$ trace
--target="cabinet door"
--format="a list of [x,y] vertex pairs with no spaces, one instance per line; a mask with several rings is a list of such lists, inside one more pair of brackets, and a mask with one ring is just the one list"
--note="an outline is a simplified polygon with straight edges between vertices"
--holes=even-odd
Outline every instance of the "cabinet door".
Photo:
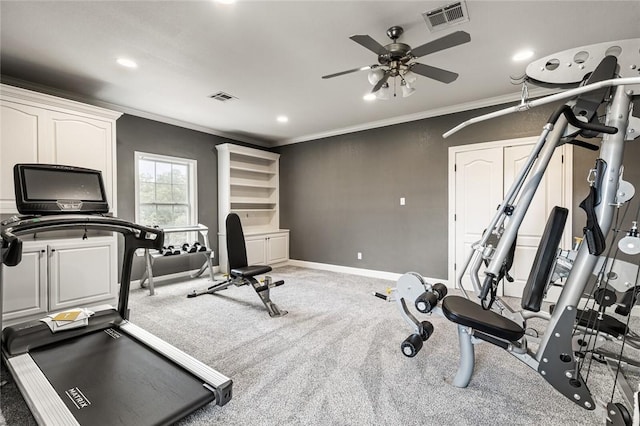
[[117,288],[117,271],[115,238],[103,238],[98,241],[78,242],[61,242],[49,245],[49,277],[50,311],[68,308],[72,308],[96,302],[114,302]]
[[289,257],[289,234],[276,234],[268,237],[267,242],[267,252],[268,256],[267,263],[272,264],[286,261]]
[[42,109],[40,109],[8,101],[2,101],[0,113],[2,123],[0,130],[0,212],[7,213],[17,213],[14,190],[13,166],[18,163],[36,163],[40,161],[39,142],[45,127]]
[[46,312],[48,307],[47,298],[47,279],[46,244],[36,244],[30,245],[26,241],[23,245],[22,261],[15,267],[2,266],[3,299],[2,310],[3,314],[2,318],[3,322],[37,314],[42,314]]
[[113,161],[112,122],[98,120],[72,114],[59,112],[51,112],[49,118],[50,133],[52,138],[52,163],[84,167],[102,171],[103,177],[110,206],[116,201],[112,198],[113,190],[113,171],[112,167]]
[[248,265],[266,264],[266,238],[263,236],[257,236],[253,237],[246,237],[246,245],[247,257]]

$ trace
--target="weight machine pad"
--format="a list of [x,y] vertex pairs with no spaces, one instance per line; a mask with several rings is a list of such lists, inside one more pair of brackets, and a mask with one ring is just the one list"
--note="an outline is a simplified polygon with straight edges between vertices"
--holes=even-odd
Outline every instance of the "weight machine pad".
[[534,312],[540,311],[541,306],[544,296],[545,290],[554,266],[557,252],[568,215],[568,209],[556,206],[552,211],[545,227],[541,241],[538,247],[528,280],[523,291],[521,304],[522,308]]
[[518,341],[524,334],[524,329],[516,323],[505,317],[490,310],[485,310],[478,304],[468,299],[458,296],[447,296],[442,303],[442,310],[446,318],[455,323],[470,327],[496,337],[510,341]]
[[269,266],[263,265],[256,265],[252,266],[248,266],[239,268],[231,269],[230,275],[234,277],[239,277],[243,278],[248,277],[252,277],[270,272],[273,269]]

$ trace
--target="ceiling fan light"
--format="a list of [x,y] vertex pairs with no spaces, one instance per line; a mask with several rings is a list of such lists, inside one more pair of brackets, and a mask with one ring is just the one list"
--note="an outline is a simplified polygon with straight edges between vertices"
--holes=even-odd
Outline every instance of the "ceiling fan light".
[[376,99],[376,94],[374,93],[368,93],[364,95],[363,98],[366,101],[372,101]]
[[416,74],[410,71],[407,71],[403,76],[403,77],[406,82],[410,84],[414,83],[417,79],[417,78]]
[[383,78],[384,74],[383,70],[379,68],[371,70],[368,74],[368,79],[371,85],[374,85]]
[[410,96],[415,93],[416,89],[408,85],[402,85],[401,88],[402,92],[402,96],[405,97],[405,98]]
[[376,98],[382,100],[386,100],[390,99],[390,90],[389,85],[390,84],[386,83],[376,92],[375,91]]

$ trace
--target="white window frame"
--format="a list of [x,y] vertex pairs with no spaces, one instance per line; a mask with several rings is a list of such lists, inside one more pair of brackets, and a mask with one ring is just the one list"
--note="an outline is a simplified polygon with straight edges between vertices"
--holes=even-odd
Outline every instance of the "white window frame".
[[[140,188],[139,175],[139,160],[162,161],[177,164],[187,165],[188,169],[188,202],[191,207],[190,216],[190,221],[189,225],[195,225],[199,223],[198,218],[197,192],[198,188],[197,183],[197,160],[171,156],[135,151],[134,156],[135,204],[135,222],[140,224],[140,197],[139,192]],[[157,225],[155,224],[142,224],[145,225]]]

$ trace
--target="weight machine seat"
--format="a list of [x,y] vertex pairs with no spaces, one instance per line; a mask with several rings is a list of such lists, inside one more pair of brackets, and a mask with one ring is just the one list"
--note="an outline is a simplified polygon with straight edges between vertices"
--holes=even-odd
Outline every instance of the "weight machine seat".
[[560,243],[568,214],[568,209],[556,206],[551,212],[538,247],[527,282],[523,291],[521,304],[522,308],[534,312],[539,312],[544,297],[544,293],[550,277],[556,259],[557,249]]
[[235,268],[230,270],[230,276],[235,277],[243,278],[252,277],[270,272],[273,269],[269,266],[265,265],[255,265],[249,266],[239,268]]
[[456,324],[464,325],[498,338],[510,341],[517,341],[523,336],[525,331],[521,326],[507,318],[493,311],[484,309],[478,304],[468,299],[458,296],[448,296],[442,300],[442,310],[445,317]]
[[228,257],[230,275],[233,277],[245,278],[249,278],[272,271],[272,267],[265,265],[248,265],[244,235],[240,219],[238,215],[234,213],[229,213],[226,219],[226,237]]

